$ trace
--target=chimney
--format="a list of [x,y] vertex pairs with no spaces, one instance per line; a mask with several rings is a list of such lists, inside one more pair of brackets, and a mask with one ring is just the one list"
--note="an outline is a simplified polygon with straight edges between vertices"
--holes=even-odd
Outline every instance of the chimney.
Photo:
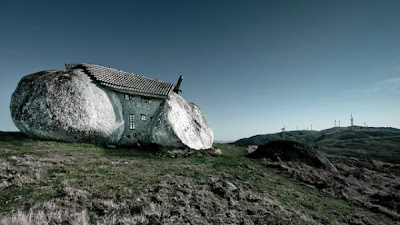
[[183,92],[179,89],[181,84],[181,83],[183,79],[183,76],[180,76],[174,89],[174,92],[178,94],[180,93],[178,92]]
[[73,63],[65,63],[65,67],[67,71],[68,71],[77,66],[79,64]]

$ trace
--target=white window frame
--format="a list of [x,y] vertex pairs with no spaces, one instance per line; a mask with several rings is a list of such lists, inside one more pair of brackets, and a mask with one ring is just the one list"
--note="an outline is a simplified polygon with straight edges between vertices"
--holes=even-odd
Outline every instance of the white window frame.
[[130,114],[129,117],[129,129],[131,130],[135,130],[135,127],[134,114]]

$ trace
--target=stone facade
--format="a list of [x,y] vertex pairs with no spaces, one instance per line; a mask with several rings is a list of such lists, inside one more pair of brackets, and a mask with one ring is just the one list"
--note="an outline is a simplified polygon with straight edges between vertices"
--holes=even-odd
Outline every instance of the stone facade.
[[123,116],[125,123],[125,130],[118,144],[123,145],[132,145],[138,143],[142,143],[147,144],[151,142],[148,135],[148,130],[152,120],[154,119],[156,112],[164,101],[164,99],[147,97],[137,95],[133,95],[118,93],[119,98],[122,106]]

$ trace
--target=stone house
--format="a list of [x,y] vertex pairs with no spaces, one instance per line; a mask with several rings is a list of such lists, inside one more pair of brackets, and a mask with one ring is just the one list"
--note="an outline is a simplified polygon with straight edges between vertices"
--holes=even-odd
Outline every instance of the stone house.
[[183,78],[184,77],[180,76],[176,86],[170,83],[159,80],[149,78],[139,75],[122,71],[108,67],[101,66],[93,64],[65,64],[66,70],[81,69],[85,74],[89,76],[100,85],[115,92],[119,98],[122,106],[123,119],[125,122],[125,127],[124,132],[118,142],[109,144],[130,145],[141,143],[149,143],[150,141],[147,133],[155,114],[165,100],[168,99],[172,92],[180,93],[179,87]]
[[187,101],[179,95],[179,87],[182,81],[182,75],[176,85],[166,82],[98,65],[82,63],[80,64],[65,64],[66,71],[52,70],[46,70],[31,74],[22,78],[12,96],[10,107],[12,118],[16,126],[25,134],[32,137],[58,141],[103,143],[110,145],[131,145],[154,144],[162,146],[178,148],[187,147],[198,150],[212,148],[213,134],[205,116],[195,104]]

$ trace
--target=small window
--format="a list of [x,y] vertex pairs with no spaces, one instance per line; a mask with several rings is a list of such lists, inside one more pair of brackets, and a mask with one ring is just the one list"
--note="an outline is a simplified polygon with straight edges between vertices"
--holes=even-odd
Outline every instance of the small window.
[[130,114],[129,117],[129,126],[130,130],[134,130],[135,129],[134,118],[134,114]]
[[151,103],[151,100],[148,98],[142,97],[141,100],[142,103]]
[[141,119],[142,121],[146,121],[146,115],[142,114],[141,115]]
[[127,100],[133,100],[134,98],[135,97],[128,94],[124,94],[124,99]]

